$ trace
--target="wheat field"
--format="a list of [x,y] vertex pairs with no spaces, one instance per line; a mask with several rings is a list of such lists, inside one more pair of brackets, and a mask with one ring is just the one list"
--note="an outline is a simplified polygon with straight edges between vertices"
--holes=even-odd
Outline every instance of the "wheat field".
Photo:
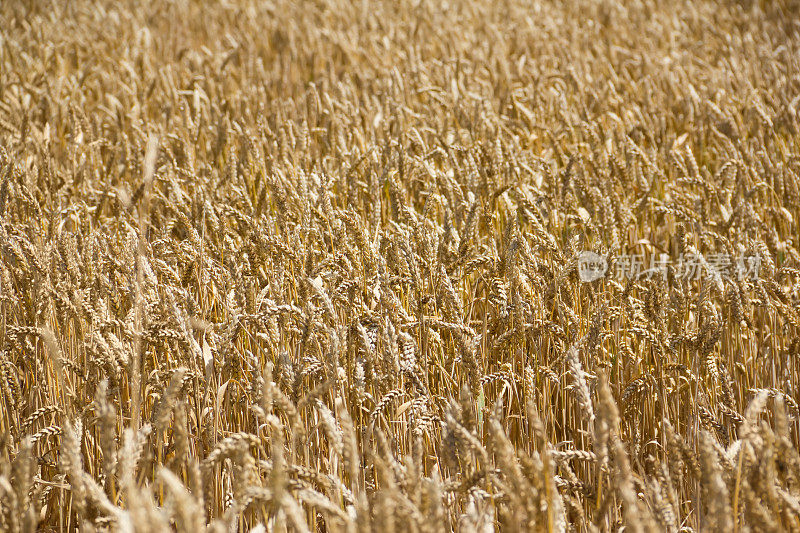
[[800,3],[796,1],[578,0],[219,1],[4,1],[0,5],[0,531],[357,532],[624,531],[800,532]]

